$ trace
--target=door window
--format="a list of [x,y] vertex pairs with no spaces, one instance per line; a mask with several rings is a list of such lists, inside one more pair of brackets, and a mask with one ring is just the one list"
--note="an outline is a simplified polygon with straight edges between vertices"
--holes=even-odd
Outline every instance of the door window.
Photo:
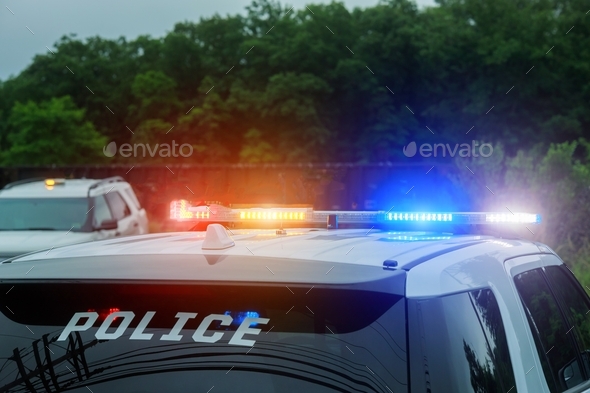
[[93,227],[98,227],[105,220],[109,220],[113,218],[113,217],[104,197],[101,195],[94,197],[93,214]]
[[543,268],[549,278],[553,288],[561,300],[563,306],[567,311],[566,315],[568,319],[569,326],[574,328],[580,340],[580,345],[584,351],[590,350],[590,305],[588,302],[588,298],[569,270],[564,266],[551,266]]
[[114,219],[120,220],[126,217],[131,215],[131,212],[128,206],[124,200],[118,192],[111,192],[104,195],[109,205],[111,211]]
[[[586,372],[576,338],[576,331],[570,317],[566,315],[556,299],[554,289],[562,296],[571,289],[571,281],[565,284],[570,288],[557,288],[561,285],[550,286],[543,269],[535,269],[515,276],[515,283],[524,305],[528,321],[534,337],[537,349],[549,387],[552,392],[562,392],[587,380]],[[547,268],[554,283],[564,278],[559,272]],[[580,310],[579,299],[577,304],[572,304],[573,309]],[[567,298],[573,296],[568,293]]]

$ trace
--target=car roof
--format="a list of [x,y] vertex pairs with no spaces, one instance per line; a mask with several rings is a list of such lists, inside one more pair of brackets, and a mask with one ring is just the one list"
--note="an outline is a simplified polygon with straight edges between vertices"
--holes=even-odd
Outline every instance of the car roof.
[[[20,184],[16,184],[8,188],[0,189],[0,198],[66,198],[87,197],[89,189],[92,185],[99,183],[102,179],[65,179],[64,184],[60,184],[50,187],[45,187],[45,180],[32,181]],[[97,187],[95,193],[100,193],[100,188],[105,188],[107,184]],[[111,184],[109,188],[115,185]]]
[[[160,233],[74,245],[26,255],[0,265],[0,276],[9,279],[34,279],[177,280],[209,280],[295,282],[351,282],[382,278],[394,271],[408,271],[418,265],[443,256],[452,256],[458,263],[467,256],[487,254],[500,256],[497,263],[514,256],[541,253],[536,243],[523,240],[509,240],[477,235],[450,235],[421,232],[402,232],[349,229],[328,230],[300,229],[289,229],[286,234],[279,235],[273,230],[233,230],[235,246],[220,250],[202,250],[206,232]],[[349,277],[338,280],[328,273],[331,268],[348,272]],[[430,271],[433,275],[441,274],[434,263]]]

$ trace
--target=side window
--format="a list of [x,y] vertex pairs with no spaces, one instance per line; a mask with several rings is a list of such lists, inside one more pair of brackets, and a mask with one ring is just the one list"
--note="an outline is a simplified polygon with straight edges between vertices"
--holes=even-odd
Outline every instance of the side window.
[[107,201],[113,215],[113,218],[120,220],[126,217],[131,215],[131,211],[124,200],[118,192],[111,192],[104,195]]
[[568,269],[564,266],[549,266],[544,269],[551,282],[554,289],[558,294],[562,302],[564,308],[568,310],[567,316],[569,324],[575,328],[580,339],[583,350],[590,350],[590,305],[588,302],[588,298],[579,284]]
[[94,197],[93,220],[93,226],[96,227],[100,225],[104,220],[112,219],[111,211],[110,210],[105,199],[102,195],[98,195],[100,196]]
[[541,269],[535,269],[515,276],[515,283],[524,305],[530,327],[535,337],[537,349],[549,387],[552,392],[561,392],[581,383],[586,379],[582,366],[580,354],[577,347],[572,327],[565,323],[564,317]]
[[137,208],[137,209],[141,209],[141,207],[140,203],[135,194],[132,188],[128,188],[124,190],[126,191],[125,192],[133,202]]
[[[588,375],[590,371],[590,307],[587,296],[573,275],[564,265],[561,266],[550,266],[544,268],[545,272],[549,279],[552,287],[556,293],[561,302],[562,307],[565,311],[568,328],[573,328],[570,334],[574,334],[578,339],[579,348],[583,362]],[[570,370],[565,370],[566,374],[569,375]],[[568,384],[568,387],[574,386]]]
[[425,300],[408,300],[410,341],[411,381],[412,391],[424,393],[431,391],[476,392],[505,393],[509,391],[513,393],[517,391],[507,340],[499,307],[493,292],[489,288],[466,293]]

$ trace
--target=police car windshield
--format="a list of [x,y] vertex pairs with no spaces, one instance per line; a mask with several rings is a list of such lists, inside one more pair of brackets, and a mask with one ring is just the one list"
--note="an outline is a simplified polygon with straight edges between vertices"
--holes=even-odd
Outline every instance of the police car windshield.
[[255,286],[218,284],[186,285],[124,283],[120,284],[41,284],[2,283],[0,287],[1,308],[0,323],[3,331],[0,340],[0,391],[85,391],[87,386],[94,393],[120,391],[151,392],[317,392],[407,392],[407,365],[405,303],[400,295],[329,287],[294,285]]
[[87,213],[89,209],[89,198],[0,198],[0,230],[7,231],[32,230],[81,231],[85,231],[85,224],[87,220]]

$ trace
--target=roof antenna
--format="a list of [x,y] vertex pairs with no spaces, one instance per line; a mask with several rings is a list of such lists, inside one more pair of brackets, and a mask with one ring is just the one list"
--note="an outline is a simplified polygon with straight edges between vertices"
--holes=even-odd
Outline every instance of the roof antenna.
[[235,243],[228,233],[226,229],[220,224],[215,223],[208,225],[206,232],[205,238],[202,245],[202,250],[220,250],[229,248],[235,246]]

